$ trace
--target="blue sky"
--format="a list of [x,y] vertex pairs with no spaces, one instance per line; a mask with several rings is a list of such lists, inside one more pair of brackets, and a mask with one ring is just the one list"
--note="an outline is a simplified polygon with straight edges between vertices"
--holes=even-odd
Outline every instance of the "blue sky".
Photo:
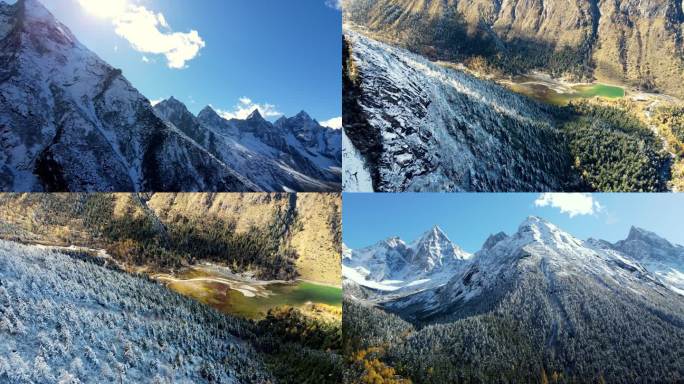
[[399,236],[407,241],[412,241],[434,225],[439,225],[455,243],[470,252],[478,251],[489,235],[501,231],[512,234],[526,217],[533,215],[542,217],[581,239],[593,237],[613,242],[626,238],[632,224],[654,232],[675,243],[684,245],[684,194],[574,194],[570,195],[558,194],[547,195],[544,199],[541,194],[476,194],[343,194],[343,234],[345,244],[352,248],[364,247],[391,236]]
[[[40,0],[54,15],[71,29],[80,41],[112,65],[122,69],[125,76],[146,96],[152,100],[174,96],[185,103],[194,114],[208,104],[229,114],[241,109],[252,109],[258,105],[274,114],[269,119],[277,119],[276,112],[291,116],[304,109],[321,122],[341,115],[341,12],[325,0],[105,0]],[[184,52],[174,58],[159,52],[173,43],[182,45],[176,52]],[[145,25],[145,16],[161,16],[155,26]],[[153,26],[161,35],[146,32]],[[197,55],[191,52],[199,48]],[[116,27],[127,26],[128,30]]]

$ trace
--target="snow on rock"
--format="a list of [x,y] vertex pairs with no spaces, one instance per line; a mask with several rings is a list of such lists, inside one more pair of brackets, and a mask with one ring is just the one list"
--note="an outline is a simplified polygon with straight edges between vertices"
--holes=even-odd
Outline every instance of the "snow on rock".
[[[373,169],[367,170],[378,177],[374,186],[377,191],[389,192],[406,191],[562,191],[571,165],[568,157],[556,148],[561,136],[553,124],[553,119],[544,106],[507,90],[491,82],[479,80],[460,71],[443,67],[415,54],[375,41],[349,29],[345,29],[345,37],[349,43],[360,90],[357,100],[362,116],[347,116],[352,120],[364,121],[367,132],[357,129],[347,130],[348,140],[344,150],[352,160],[353,172],[363,168],[361,158],[373,158]],[[382,153],[367,153],[357,154],[353,143],[363,142],[367,136],[378,137]],[[350,183],[353,189],[357,184]]]
[[343,188],[345,192],[373,192],[372,178],[367,166],[360,152],[357,150],[342,129],[343,161]]
[[630,232],[627,238],[614,244],[613,248],[630,257],[659,277],[667,286],[684,296],[684,246],[671,244],[670,242],[654,233],[640,228],[633,227]]

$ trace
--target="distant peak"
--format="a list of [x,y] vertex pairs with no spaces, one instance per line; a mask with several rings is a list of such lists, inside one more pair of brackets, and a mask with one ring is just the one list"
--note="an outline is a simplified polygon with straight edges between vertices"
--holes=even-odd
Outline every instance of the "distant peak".
[[446,236],[444,232],[439,225],[434,225],[431,230],[431,231],[433,235],[442,236]]
[[653,232],[634,226],[632,226],[630,230],[629,234],[626,240],[629,241],[642,241],[652,243],[661,243],[664,245],[671,245],[667,240]]
[[557,227],[548,221],[540,217],[536,216],[529,216],[519,225],[519,231],[528,228],[546,228],[552,230],[559,230]]
[[247,120],[264,120],[257,107],[247,118]]
[[299,112],[295,117],[301,119],[308,120],[312,120],[309,114],[303,110]]
[[385,239],[383,243],[393,248],[401,244],[404,244],[403,240],[400,237],[396,236],[395,236]]
[[416,242],[416,243],[420,243],[426,241],[428,241],[434,239],[444,239],[448,240],[448,238],[439,225],[434,225],[431,229],[423,233],[420,237]]
[[641,237],[647,234],[648,234],[652,233],[641,228],[635,226],[631,226],[628,238],[637,237]]
[[218,114],[210,105],[206,105],[200,112],[199,115],[218,115]]
[[155,106],[157,109],[162,108],[166,108],[178,111],[179,110],[183,112],[188,110],[187,109],[186,105],[177,99],[172,96],[167,99],[160,102]]
[[507,234],[503,232],[499,232],[499,233],[491,235],[488,237],[483,246],[483,249],[490,249],[503,240],[509,237],[508,236]]

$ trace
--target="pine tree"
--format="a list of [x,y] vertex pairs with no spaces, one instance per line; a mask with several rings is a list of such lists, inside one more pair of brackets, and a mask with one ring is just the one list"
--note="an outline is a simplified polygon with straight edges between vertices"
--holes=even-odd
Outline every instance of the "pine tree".
[[52,370],[45,360],[42,355],[38,355],[34,360],[33,369],[33,379],[38,383],[50,383],[54,382],[54,377],[52,374]]

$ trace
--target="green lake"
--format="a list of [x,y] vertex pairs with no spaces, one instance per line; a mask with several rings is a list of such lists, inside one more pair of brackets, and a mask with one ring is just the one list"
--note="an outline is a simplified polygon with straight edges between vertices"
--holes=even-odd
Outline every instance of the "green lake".
[[175,279],[166,283],[170,288],[184,295],[194,298],[223,312],[251,319],[259,319],[264,317],[270,309],[284,305],[299,307],[309,303],[324,304],[341,309],[342,303],[342,288],[323,285],[305,281],[298,281],[291,283],[263,283],[228,279],[224,276],[213,276],[202,273],[201,278],[195,270],[191,275],[186,275],[179,279]]
[[624,88],[599,83],[595,84],[587,84],[571,86],[566,86],[558,84],[553,84],[533,78],[523,76],[515,79],[508,85],[513,91],[550,104],[559,105],[565,105],[574,99],[598,97],[608,98],[613,99],[625,97],[625,92]]

